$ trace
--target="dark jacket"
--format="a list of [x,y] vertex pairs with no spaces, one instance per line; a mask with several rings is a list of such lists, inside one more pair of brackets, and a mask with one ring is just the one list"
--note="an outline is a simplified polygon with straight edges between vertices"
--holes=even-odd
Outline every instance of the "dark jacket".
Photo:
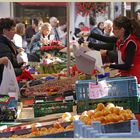
[[116,47],[116,44],[115,46],[117,39],[117,38],[113,36],[106,36],[97,34],[92,32],[90,35],[90,37],[101,41],[103,42],[107,42],[105,43],[96,43],[90,42],[88,46],[88,47],[92,49],[99,50],[103,49],[104,50],[109,50],[107,51],[108,61],[112,63],[114,62],[117,62],[118,58]]
[[[8,57],[12,64],[14,68],[16,76],[18,76],[22,74],[22,70],[20,69],[21,65],[19,64],[18,63],[16,57],[18,52],[17,51],[16,47],[13,42],[6,38],[5,36],[1,35],[0,36],[0,58],[6,56]],[[1,84],[3,72],[4,65],[2,64],[0,64],[0,84]]]
[[35,30],[33,29],[31,25],[28,27],[27,27],[25,35],[26,36],[26,40],[29,44],[31,40],[31,38],[34,37],[32,36],[36,34]]

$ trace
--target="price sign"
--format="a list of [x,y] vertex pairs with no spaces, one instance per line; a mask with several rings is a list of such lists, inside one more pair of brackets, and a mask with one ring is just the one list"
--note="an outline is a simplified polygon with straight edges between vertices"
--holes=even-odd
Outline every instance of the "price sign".
[[91,99],[95,99],[103,97],[108,96],[108,87],[106,81],[102,81],[98,82],[98,84],[91,82],[89,82],[89,98]]

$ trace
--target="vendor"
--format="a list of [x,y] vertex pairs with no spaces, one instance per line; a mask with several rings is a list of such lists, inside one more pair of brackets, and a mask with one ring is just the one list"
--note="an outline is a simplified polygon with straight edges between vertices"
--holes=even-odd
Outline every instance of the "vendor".
[[139,32],[140,28],[140,24],[134,19],[130,19],[124,16],[121,16],[114,19],[113,24],[113,32],[115,36],[118,40],[116,42],[116,46],[118,50],[118,64],[106,64],[103,66],[104,68],[108,67],[116,69],[119,69],[120,73],[120,76],[136,76],[139,84],[140,84],[140,36]]

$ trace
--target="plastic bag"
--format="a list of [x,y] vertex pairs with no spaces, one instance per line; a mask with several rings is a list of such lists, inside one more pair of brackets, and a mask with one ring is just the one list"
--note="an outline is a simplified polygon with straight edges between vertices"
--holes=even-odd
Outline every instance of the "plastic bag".
[[0,95],[8,95],[13,97],[13,95],[16,99],[17,101],[18,97],[19,89],[15,74],[14,69],[10,61],[9,60],[8,65],[4,65],[3,76],[2,81],[0,87]]
[[89,49],[85,47],[82,47],[78,49],[75,49],[74,55],[75,53],[76,64],[79,70],[87,74],[92,74],[93,71],[95,67],[96,59],[92,57],[85,53],[89,51]]

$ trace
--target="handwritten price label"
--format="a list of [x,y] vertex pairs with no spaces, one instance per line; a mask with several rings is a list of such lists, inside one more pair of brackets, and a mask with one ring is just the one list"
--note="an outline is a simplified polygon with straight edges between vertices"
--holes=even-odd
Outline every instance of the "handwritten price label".
[[106,81],[103,81],[99,82],[96,86],[96,83],[89,82],[89,98],[91,99],[95,99],[103,97],[108,96],[108,87]]

